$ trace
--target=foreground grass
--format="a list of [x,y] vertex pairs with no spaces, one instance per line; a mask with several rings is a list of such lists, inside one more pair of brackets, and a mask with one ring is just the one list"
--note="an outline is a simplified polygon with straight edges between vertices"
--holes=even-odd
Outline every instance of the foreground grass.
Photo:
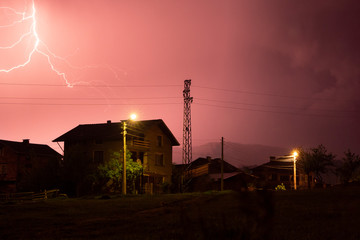
[[273,239],[360,239],[360,188],[347,188],[343,189],[327,189],[311,191],[285,192],[274,194],[273,198],[275,203],[274,228],[273,235]]
[[113,196],[107,200],[97,198],[67,199],[63,200],[55,199],[39,202],[28,202],[9,204],[0,204],[0,239],[148,239],[360,239],[360,231],[359,227],[360,217],[360,189],[339,189],[335,190],[268,192],[259,192],[237,193],[233,192],[202,194],[185,194],[142,196]]

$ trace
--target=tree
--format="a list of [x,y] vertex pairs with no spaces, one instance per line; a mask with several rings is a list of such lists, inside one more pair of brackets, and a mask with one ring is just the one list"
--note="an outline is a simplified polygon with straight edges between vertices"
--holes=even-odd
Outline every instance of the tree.
[[[124,156],[121,151],[119,152],[114,152],[111,157],[108,161],[98,166],[96,175],[97,183],[101,185],[106,185],[108,189],[113,192],[121,190],[123,174],[123,162],[120,156]],[[136,162],[132,160],[130,151],[127,151],[126,158],[126,172],[127,188],[130,192],[135,190],[135,182],[138,177],[142,174],[143,169],[141,163]]]
[[302,169],[308,176],[308,185],[310,188],[309,175],[310,173],[314,173],[315,175],[316,180],[320,183],[324,182],[323,181],[321,174],[327,172],[329,166],[333,166],[333,161],[336,157],[332,153],[328,153],[326,147],[321,144],[317,148],[313,148],[308,151],[303,151],[305,150],[300,151],[299,160],[299,165]]
[[300,149],[299,152],[298,162],[299,168],[301,168],[304,173],[306,174],[307,178],[308,188],[310,188],[310,175],[313,171],[314,167],[313,168],[313,163],[311,153],[302,149]]
[[337,173],[340,177],[342,184],[346,184],[353,181],[360,181],[360,156],[353,153],[349,150],[343,153],[346,155],[342,158],[343,162],[342,166],[338,167],[336,170]]

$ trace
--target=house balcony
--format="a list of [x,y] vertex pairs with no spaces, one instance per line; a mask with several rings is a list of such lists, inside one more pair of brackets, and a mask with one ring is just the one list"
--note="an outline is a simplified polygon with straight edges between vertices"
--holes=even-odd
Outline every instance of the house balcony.
[[129,141],[128,140],[127,146],[132,149],[141,150],[149,150],[150,148],[150,141],[146,140],[141,140],[133,139]]

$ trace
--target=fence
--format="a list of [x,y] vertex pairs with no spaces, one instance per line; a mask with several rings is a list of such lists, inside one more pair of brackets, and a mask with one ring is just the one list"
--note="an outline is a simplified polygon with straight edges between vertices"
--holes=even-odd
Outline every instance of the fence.
[[59,194],[60,190],[59,189],[55,189],[53,190],[46,190],[43,192],[38,193],[30,192],[10,193],[0,194],[0,202],[12,202],[31,201],[42,200],[46,200],[50,198],[55,198],[63,195],[65,194]]

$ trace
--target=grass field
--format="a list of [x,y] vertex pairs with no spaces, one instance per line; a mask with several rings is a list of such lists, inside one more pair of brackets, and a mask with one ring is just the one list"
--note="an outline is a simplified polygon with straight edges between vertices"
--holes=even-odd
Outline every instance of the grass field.
[[306,191],[262,192],[235,192],[161,195],[145,196],[111,196],[111,199],[102,199],[95,197],[68,199],[50,199],[46,201],[13,203],[0,203],[0,239],[344,239],[360,239],[360,188],[349,188],[347,189],[333,189]]

